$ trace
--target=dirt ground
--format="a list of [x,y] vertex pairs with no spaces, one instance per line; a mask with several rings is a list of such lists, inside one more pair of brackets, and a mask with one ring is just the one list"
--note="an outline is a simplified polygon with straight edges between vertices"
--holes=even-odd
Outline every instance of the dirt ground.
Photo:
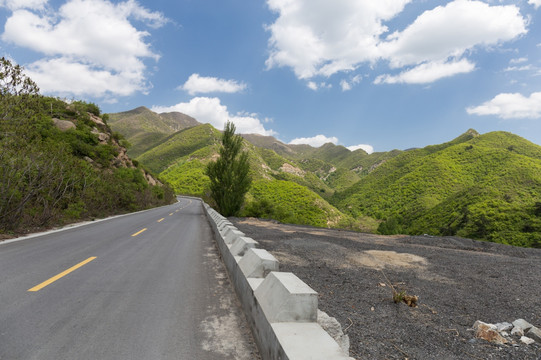
[[[453,237],[405,236],[386,236],[281,224],[249,218],[230,218],[232,222],[248,236],[258,241],[261,247],[271,252],[280,261],[280,271],[291,271],[319,293],[319,308],[338,319],[351,342],[350,355],[358,359],[541,359],[541,344],[496,345],[476,338],[471,328],[477,319],[487,323],[510,322],[521,318],[541,328],[541,250],[520,248]],[[404,303],[393,303],[391,286],[408,295],[418,295],[418,307],[409,307]]]

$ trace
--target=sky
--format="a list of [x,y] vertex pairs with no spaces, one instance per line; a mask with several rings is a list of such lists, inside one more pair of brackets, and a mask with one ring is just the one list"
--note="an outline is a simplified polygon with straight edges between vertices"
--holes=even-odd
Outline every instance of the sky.
[[320,146],[327,142],[369,152],[418,147],[449,141],[472,128],[480,132],[509,131],[541,145],[541,0],[460,0],[444,1],[422,0],[148,0],[0,0],[0,50],[3,56],[24,67],[26,72],[39,86],[42,94],[70,100],[83,100],[95,103],[106,113],[127,111],[143,105],[157,112],[179,111],[222,130],[226,121],[234,121],[238,132],[271,135],[286,143]]

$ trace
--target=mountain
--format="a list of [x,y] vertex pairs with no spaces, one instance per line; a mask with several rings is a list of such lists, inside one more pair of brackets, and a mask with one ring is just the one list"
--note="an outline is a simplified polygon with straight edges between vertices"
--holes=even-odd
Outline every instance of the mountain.
[[125,112],[109,114],[109,124],[114,131],[123,134],[132,145],[129,151],[129,155],[135,157],[150,149],[173,133],[188,128],[199,125],[195,119],[187,115],[177,112],[164,113],[158,114],[145,107],[140,107]]
[[118,133],[113,133],[107,122],[107,116],[100,113],[100,109],[94,104],[77,101],[68,103],[55,98],[38,96],[15,98],[25,102],[16,107],[6,106],[12,94],[4,93],[0,102],[1,114],[8,114],[0,123],[0,205],[0,239],[7,235],[27,232],[81,220],[128,212],[171,203],[174,199],[173,191],[126,155],[126,140]]
[[494,132],[480,135],[471,130],[450,142],[405,152],[389,160],[351,187],[334,195],[331,202],[354,217],[362,215],[380,219],[379,232],[389,234],[394,233],[452,235],[523,246],[533,246],[541,241],[541,218],[539,213],[541,190],[541,147],[515,135],[504,132]]
[[[362,150],[351,151],[342,146],[329,143],[317,148],[306,145],[286,144],[270,136],[244,134],[244,149],[249,155],[253,185],[247,196],[243,215],[270,218],[286,222],[328,227],[341,227],[385,234],[426,234],[460,236],[522,246],[541,246],[541,147],[510,133],[496,132],[481,135],[471,129],[449,142],[405,151],[397,150],[368,154]],[[138,161],[172,185],[177,193],[207,197],[209,179],[205,175],[205,165],[216,158],[220,144],[220,132],[207,124],[183,129],[160,139],[137,157]]]

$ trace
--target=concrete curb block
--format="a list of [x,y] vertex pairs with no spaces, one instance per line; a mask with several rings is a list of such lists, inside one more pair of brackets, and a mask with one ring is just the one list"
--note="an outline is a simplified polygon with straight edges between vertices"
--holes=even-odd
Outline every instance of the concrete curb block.
[[263,359],[318,360],[338,359],[351,360],[351,358],[343,352],[338,344],[317,322],[318,295],[314,290],[292,273],[278,272],[279,263],[267,250],[255,248],[259,244],[237,229],[226,219],[202,201],[203,208],[215,235],[215,239],[223,260],[242,306]]

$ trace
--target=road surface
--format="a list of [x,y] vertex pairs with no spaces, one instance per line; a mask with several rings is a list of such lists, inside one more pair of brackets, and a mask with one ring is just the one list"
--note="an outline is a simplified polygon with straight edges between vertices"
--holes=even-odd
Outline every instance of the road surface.
[[257,359],[255,347],[213,242],[211,230],[198,201],[181,197],[179,202],[172,205],[103,221],[76,228],[15,242],[0,244],[0,359],[224,359]]

